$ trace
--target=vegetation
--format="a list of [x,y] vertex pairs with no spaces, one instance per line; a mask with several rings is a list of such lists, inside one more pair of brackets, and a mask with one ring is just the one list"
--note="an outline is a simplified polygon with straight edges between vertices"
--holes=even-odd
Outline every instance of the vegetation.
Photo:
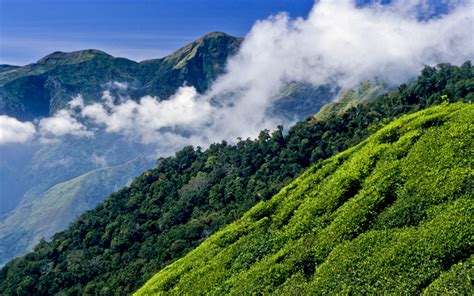
[[474,229],[474,198],[472,191],[474,184],[473,155],[474,105],[458,103],[439,106],[404,117],[388,125],[357,146],[314,166],[268,201],[257,204],[239,220],[215,234],[186,256],[165,268],[152,278],[136,295],[164,294],[169,295],[223,295],[270,294],[274,295],[305,294],[386,294],[409,295],[422,292],[472,292],[472,261]]
[[[216,276],[221,268],[245,271],[247,267],[272,253],[273,244],[282,244],[285,239],[292,240],[299,249],[292,253],[293,260],[304,273],[295,275],[293,287],[312,275],[316,262],[323,262],[331,250],[342,241],[364,230],[357,221],[338,232],[339,223],[326,230],[325,235],[335,237],[322,246],[318,256],[305,252],[313,243],[305,240],[296,243],[293,239],[310,229],[305,223],[318,223],[322,230],[333,220],[336,210],[347,200],[362,188],[377,162],[378,155],[385,155],[385,149],[397,150],[401,159],[418,137],[422,137],[425,131],[417,126],[412,134],[404,135],[405,130],[387,129],[377,136],[388,143],[381,145],[372,144],[374,151],[365,156],[359,155],[362,167],[351,171],[345,161],[361,147],[370,147],[369,143],[324,162],[320,162],[359,143],[394,118],[440,103],[445,94],[450,101],[473,100],[474,69],[468,61],[460,67],[445,65],[427,67],[414,84],[401,86],[396,90],[377,96],[365,96],[366,100],[352,102],[350,107],[331,110],[322,119],[312,118],[296,125],[284,136],[281,128],[274,132],[263,131],[256,140],[241,140],[235,146],[224,143],[211,145],[205,152],[199,148],[187,147],[172,157],[159,160],[157,167],[144,173],[129,186],[113,194],[95,209],[84,214],[66,230],[54,236],[53,241],[40,243],[34,251],[7,264],[0,272],[0,294],[13,295],[51,295],[59,292],[72,295],[83,294],[117,295],[131,293],[162,268],[186,254],[224,226],[236,220],[257,203],[268,200],[295,177],[312,164],[319,163],[311,172],[321,168],[313,179],[314,183],[338,170],[334,182],[333,202],[320,198],[322,208],[312,208],[301,221],[293,226],[290,237],[281,236],[274,242],[275,232],[266,232],[273,223],[269,217],[277,213],[282,227],[292,221],[293,210],[300,202],[298,198],[286,200],[289,212],[275,212],[270,206],[283,197],[286,189],[269,203],[261,203],[242,220],[217,236],[221,245],[214,245],[215,237],[189,255],[201,254],[206,246],[211,247],[206,252],[214,259],[214,251],[246,237],[253,242],[242,241],[238,245],[249,249],[236,261],[224,267],[216,265]],[[392,228],[407,223],[416,228],[426,213],[422,210],[431,208],[429,203],[421,210],[412,218],[409,211],[393,208],[392,212],[375,215],[385,207],[377,201],[372,201],[378,205],[372,210],[373,216],[364,219],[380,218],[379,227],[393,223]],[[392,190],[399,184],[388,178],[393,172],[387,171],[387,181],[372,190]],[[166,287],[157,284],[156,289],[173,289],[175,282],[161,273],[158,277],[158,282],[166,278]],[[356,175],[344,176],[344,170],[337,169],[341,164]],[[265,279],[255,277],[246,282],[249,286],[255,281],[265,283]],[[255,219],[257,223],[240,228],[248,219]],[[182,270],[172,269],[178,282]],[[189,267],[187,258],[176,265]],[[257,231],[258,235],[245,236],[253,230]],[[275,280],[287,278],[276,276],[279,271],[275,269]],[[441,187],[450,184],[438,181]],[[452,206],[455,215],[458,204]],[[223,233],[230,233],[223,241]],[[167,268],[163,272],[168,274],[172,270]],[[353,216],[358,211],[349,211]],[[400,239],[394,235],[393,240]]]
[[[116,135],[97,131],[94,137],[64,137],[60,140],[44,145],[31,144],[11,145],[0,145],[0,183],[2,202],[0,209],[0,267],[12,259],[32,250],[41,238],[50,239],[54,233],[64,230],[82,213],[93,208],[113,192],[126,185],[146,170],[153,167],[156,161],[150,157],[155,151],[155,147],[138,144]],[[6,199],[10,204],[3,203]]]
[[[115,176],[105,183],[95,177],[94,170],[106,166],[125,165],[139,156],[148,156],[154,154],[156,148],[135,143],[118,135],[96,131],[92,138],[63,137],[45,145],[0,145],[0,184],[2,199],[0,210],[0,266],[32,249],[42,237],[50,239],[52,234],[64,229],[80,214],[95,207],[98,202],[102,201],[113,191],[127,184],[146,169],[153,167],[154,161],[150,160],[120,174],[113,168],[107,168],[110,172],[102,171],[101,175]],[[85,50],[67,53],[55,52],[41,59],[36,63],[20,67],[0,65],[0,114],[6,114],[22,120],[49,115],[64,107],[72,97],[80,93],[88,103],[100,100],[103,90],[109,89],[116,98],[130,96],[135,100],[143,94],[165,97],[185,82],[196,85],[200,91],[205,89],[223,69],[228,56],[234,54],[242,40],[222,33],[212,33],[199,39],[167,58],[139,63],[121,58],[115,58],[99,50]],[[66,184],[80,184],[81,191],[73,190],[64,196],[61,189]],[[130,88],[125,91],[114,86],[113,81],[127,82]],[[193,50],[197,55],[186,58],[186,50]],[[163,83],[148,83],[159,76]],[[173,63],[180,63],[182,68],[174,69]],[[103,160],[101,164],[95,161],[99,155]],[[84,182],[80,175],[91,181]],[[85,197],[85,192],[93,192]]]

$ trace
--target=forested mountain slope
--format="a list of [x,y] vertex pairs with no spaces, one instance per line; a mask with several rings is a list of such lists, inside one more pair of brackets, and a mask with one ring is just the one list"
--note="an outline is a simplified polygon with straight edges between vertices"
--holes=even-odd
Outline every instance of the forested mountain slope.
[[67,293],[113,295],[130,293],[137,289],[158,271],[196,247],[213,233],[237,219],[258,202],[268,200],[309,166],[357,144],[388,122],[402,115],[440,103],[443,99],[453,101],[468,101],[474,98],[474,69],[469,61],[459,67],[444,64],[437,67],[426,67],[414,84],[400,86],[397,90],[374,97],[363,95],[371,93],[370,89],[359,95],[370,100],[352,101],[350,106],[327,111],[323,119],[316,117],[293,126],[285,136],[280,129],[271,134],[264,130],[256,140],[243,140],[234,145],[223,143],[212,145],[205,151],[188,147],[177,153],[175,157],[160,159],[157,167],[146,172],[134,181],[131,185],[113,194],[95,209],[84,214],[66,230],[54,236],[53,241],[40,244],[30,253],[7,264],[0,272],[0,294],[15,295],[37,295]]
[[474,105],[458,103],[450,105],[444,104],[402,118],[388,125],[358,145],[312,167],[268,201],[257,204],[239,220],[212,236],[185,257],[165,268],[152,278],[136,295],[166,294],[183,295],[263,294],[281,295],[298,294],[378,294],[451,293],[468,295],[472,290],[472,272],[474,225],[474,172],[472,168],[474,156]]

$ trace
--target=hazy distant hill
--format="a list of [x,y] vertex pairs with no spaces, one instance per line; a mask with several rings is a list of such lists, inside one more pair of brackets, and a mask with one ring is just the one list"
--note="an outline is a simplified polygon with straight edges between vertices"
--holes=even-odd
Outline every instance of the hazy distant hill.
[[7,260],[33,248],[42,238],[49,238],[57,232],[67,227],[72,220],[102,201],[104,197],[128,183],[136,176],[153,165],[154,160],[140,157],[119,165],[96,169],[80,176],[54,186],[47,191],[34,198],[23,202],[0,223],[0,265],[5,264]]
[[0,66],[0,73],[2,72],[9,71],[14,69],[19,68],[19,66],[11,65],[3,64],[1,65]]

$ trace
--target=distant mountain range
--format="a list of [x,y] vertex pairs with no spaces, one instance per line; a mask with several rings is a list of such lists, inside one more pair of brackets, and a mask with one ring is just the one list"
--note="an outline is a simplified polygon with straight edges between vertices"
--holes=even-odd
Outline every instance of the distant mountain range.
[[86,102],[96,101],[109,82],[127,83],[130,87],[129,93],[131,97],[136,99],[144,95],[157,96],[161,98],[167,98],[179,87],[186,83],[195,87],[200,92],[205,91],[213,80],[224,71],[227,58],[236,53],[242,42],[241,38],[233,37],[223,33],[211,33],[180,49],[174,53],[164,58],[137,62],[123,58],[116,58],[102,51],[91,49],[67,53],[61,52],[55,52],[42,58],[36,63],[21,67],[2,65],[0,69],[0,114],[6,114],[22,120],[30,120],[37,117],[48,116],[65,107],[74,95],[81,94]]

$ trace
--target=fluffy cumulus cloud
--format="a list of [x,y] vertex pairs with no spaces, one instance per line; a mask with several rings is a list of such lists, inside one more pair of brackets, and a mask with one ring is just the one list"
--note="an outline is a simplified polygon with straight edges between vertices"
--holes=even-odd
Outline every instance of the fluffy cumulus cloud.
[[137,101],[130,100],[124,95],[128,87],[125,83],[113,82],[108,86],[115,92],[105,92],[97,103],[85,105],[80,96],[71,101],[69,108],[39,122],[38,131],[45,137],[59,137],[65,135],[90,136],[93,130],[101,128],[110,133],[117,133],[145,143],[156,143],[162,151],[176,149],[183,145],[189,144],[205,146],[211,142],[256,136],[264,128],[273,129],[279,124],[288,124],[280,118],[268,116],[268,110],[273,100],[286,85],[294,81],[345,88],[353,87],[366,80],[377,79],[391,85],[395,85],[415,77],[424,66],[445,62],[457,64],[474,59],[473,34],[474,2],[460,0],[443,3],[448,12],[428,19],[422,16],[434,14],[433,0],[399,0],[385,6],[376,1],[369,5],[358,6],[355,1],[345,0],[338,1],[322,0],[316,3],[306,18],[291,19],[285,13],[257,22],[246,37],[239,52],[228,61],[226,73],[217,79],[206,93],[200,94],[192,87],[183,87],[167,100],[146,96]]
[[14,118],[9,117],[5,115],[0,115],[0,144],[19,143],[23,143],[28,141],[34,138],[36,131],[35,126],[30,122],[21,122]]
[[104,92],[101,102],[95,103],[84,107],[81,111],[81,115],[85,118],[99,125],[104,126],[107,132],[120,133],[132,137],[138,137],[145,142],[156,141],[156,131],[166,128],[173,128],[194,125],[198,125],[205,120],[205,119],[212,109],[208,103],[198,101],[199,96],[194,88],[190,87],[183,87],[173,96],[167,100],[159,101],[156,97],[145,96],[138,101],[128,100],[119,104],[113,104],[114,100],[108,91]]
[[62,137],[68,135],[76,136],[80,137],[85,136],[91,136],[94,134],[90,131],[74,117],[70,110],[59,110],[54,116],[46,118],[40,120],[38,125],[41,136],[45,139],[49,139],[53,138]]
[[247,89],[251,95],[258,89],[266,95],[276,89],[281,83],[294,80],[305,81],[315,84],[336,83],[344,87],[352,87],[363,81],[377,77],[395,85],[416,75],[423,66],[443,62],[460,63],[473,58],[473,1],[467,1],[452,9],[451,13],[426,21],[418,20],[416,12],[418,6],[429,5],[423,1],[395,1],[390,5],[375,4],[358,8],[353,1],[345,0],[337,1],[323,0],[315,4],[307,19],[292,20],[284,13],[266,20],[257,22],[247,37],[238,55],[229,61],[229,72],[214,86],[214,91],[220,92],[232,89]]

